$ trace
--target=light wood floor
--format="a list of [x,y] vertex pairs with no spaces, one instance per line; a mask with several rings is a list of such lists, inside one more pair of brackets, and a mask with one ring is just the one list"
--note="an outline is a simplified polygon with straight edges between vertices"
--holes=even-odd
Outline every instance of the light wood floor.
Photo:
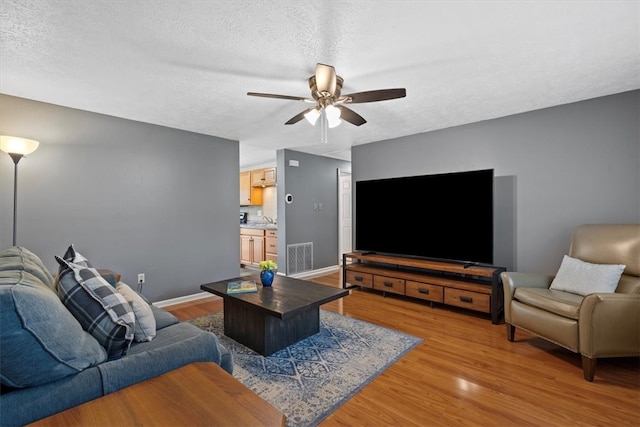
[[[380,293],[354,288],[349,296],[321,307],[341,314],[421,337],[424,341],[407,354],[340,407],[323,422],[321,426],[603,426],[640,425],[640,358],[600,359],[593,383],[583,380],[580,356],[519,330],[513,343],[507,342],[504,324],[493,325],[487,315],[441,306],[434,307],[401,297],[383,297]],[[222,300],[213,297],[168,308],[183,321],[222,309]],[[341,286],[341,274],[335,273],[308,280],[331,286]]]

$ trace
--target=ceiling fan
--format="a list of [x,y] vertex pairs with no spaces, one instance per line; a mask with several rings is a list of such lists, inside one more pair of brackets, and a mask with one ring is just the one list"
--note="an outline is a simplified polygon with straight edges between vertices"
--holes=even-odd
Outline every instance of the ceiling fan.
[[374,90],[341,95],[341,91],[343,83],[343,78],[337,75],[333,66],[317,63],[315,73],[308,80],[312,98],[264,93],[248,92],[247,95],[253,96],[301,101],[317,105],[301,112],[290,119],[284,124],[289,125],[294,124],[305,118],[314,126],[319,117],[323,117],[330,128],[337,126],[344,120],[354,125],[359,126],[367,122],[362,116],[344,105],[348,104],[374,102],[406,97],[406,88]]

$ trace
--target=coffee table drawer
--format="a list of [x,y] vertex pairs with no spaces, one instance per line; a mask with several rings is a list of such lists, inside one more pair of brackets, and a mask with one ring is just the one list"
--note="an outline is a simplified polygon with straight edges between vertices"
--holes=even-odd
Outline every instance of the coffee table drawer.
[[346,279],[348,283],[355,285],[364,287],[373,288],[373,275],[368,273],[363,273],[355,271],[348,270],[346,274]]
[[443,301],[443,287],[435,285],[428,284],[412,281],[406,280],[406,295],[412,297],[430,301],[442,303]]
[[401,279],[383,276],[375,275],[374,278],[374,289],[389,292],[405,295],[405,280]]
[[444,303],[447,304],[470,309],[487,313],[490,313],[490,295],[451,288],[444,288]]

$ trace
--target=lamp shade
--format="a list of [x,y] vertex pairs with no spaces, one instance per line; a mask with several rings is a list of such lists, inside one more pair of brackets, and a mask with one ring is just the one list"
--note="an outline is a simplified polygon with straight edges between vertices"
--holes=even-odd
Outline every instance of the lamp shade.
[[34,140],[18,137],[0,135],[0,150],[7,153],[12,154],[19,154],[23,156],[29,155],[35,151],[39,147],[39,142]]

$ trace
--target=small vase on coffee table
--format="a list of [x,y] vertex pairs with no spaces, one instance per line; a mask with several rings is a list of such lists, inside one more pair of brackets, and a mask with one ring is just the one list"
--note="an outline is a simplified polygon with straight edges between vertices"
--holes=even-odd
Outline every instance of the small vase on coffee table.
[[262,285],[266,287],[270,287],[272,284],[274,277],[274,271],[272,270],[262,270],[260,274],[260,277]]

